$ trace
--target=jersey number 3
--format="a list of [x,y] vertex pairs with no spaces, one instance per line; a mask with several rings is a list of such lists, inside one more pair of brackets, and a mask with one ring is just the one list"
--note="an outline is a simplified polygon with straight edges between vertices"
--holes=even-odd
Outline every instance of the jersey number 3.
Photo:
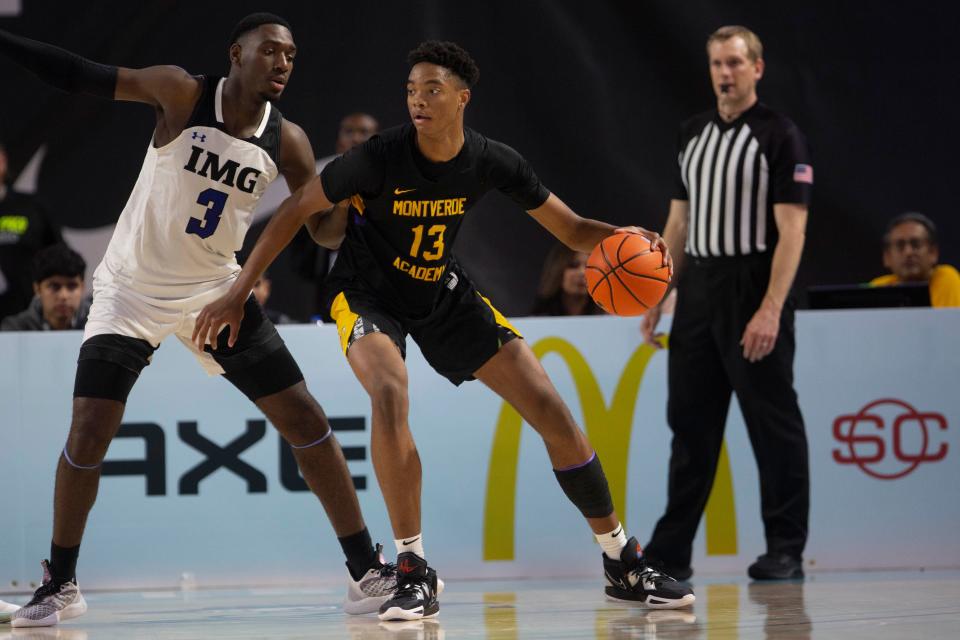
[[214,233],[220,221],[229,194],[210,188],[203,191],[198,195],[197,204],[205,207],[206,211],[202,220],[191,216],[185,229],[186,233],[197,235],[201,238],[206,239]]

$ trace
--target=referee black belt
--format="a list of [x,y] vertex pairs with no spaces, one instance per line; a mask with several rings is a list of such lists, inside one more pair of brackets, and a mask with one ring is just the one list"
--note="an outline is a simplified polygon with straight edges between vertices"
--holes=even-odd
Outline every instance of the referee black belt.
[[764,263],[768,263],[772,261],[772,252],[765,252],[742,255],[732,256],[716,256],[705,257],[693,256],[688,253],[684,254],[684,262],[691,265],[702,268],[729,268],[740,267],[748,265],[758,265]]

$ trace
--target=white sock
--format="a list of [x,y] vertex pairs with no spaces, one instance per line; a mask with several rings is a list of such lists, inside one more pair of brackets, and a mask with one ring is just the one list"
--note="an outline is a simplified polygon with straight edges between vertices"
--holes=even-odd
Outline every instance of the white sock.
[[602,548],[605,555],[609,558],[615,560],[620,559],[622,549],[627,545],[627,539],[622,524],[618,523],[618,527],[611,532],[600,534],[595,534],[597,541]]
[[413,552],[423,560],[425,557],[422,533],[415,534],[416,535],[401,539],[395,539],[394,541],[398,554],[406,552]]

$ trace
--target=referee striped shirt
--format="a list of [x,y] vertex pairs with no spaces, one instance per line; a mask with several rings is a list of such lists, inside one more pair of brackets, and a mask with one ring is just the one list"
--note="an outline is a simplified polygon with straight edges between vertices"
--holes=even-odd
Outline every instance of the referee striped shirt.
[[813,180],[813,171],[805,138],[793,122],[758,102],[731,123],[723,122],[716,109],[696,116],[682,124],[678,152],[678,177],[673,198],[689,202],[688,234],[686,240],[686,252],[696,258],[737,256],[769,252],[776,244],[778,235],[773,215],[773,204],[792,203],[809,205]]

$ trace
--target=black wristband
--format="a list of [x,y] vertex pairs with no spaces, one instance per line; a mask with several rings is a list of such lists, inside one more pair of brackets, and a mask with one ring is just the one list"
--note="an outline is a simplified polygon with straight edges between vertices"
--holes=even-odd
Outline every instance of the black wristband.
[[0,28],[0,53],[4,54],[49,84],[65,91],[73,93],[83,92],[110,99],[114,98],[117,79],[117,67],[96,63],[58,47],[12,34]]

